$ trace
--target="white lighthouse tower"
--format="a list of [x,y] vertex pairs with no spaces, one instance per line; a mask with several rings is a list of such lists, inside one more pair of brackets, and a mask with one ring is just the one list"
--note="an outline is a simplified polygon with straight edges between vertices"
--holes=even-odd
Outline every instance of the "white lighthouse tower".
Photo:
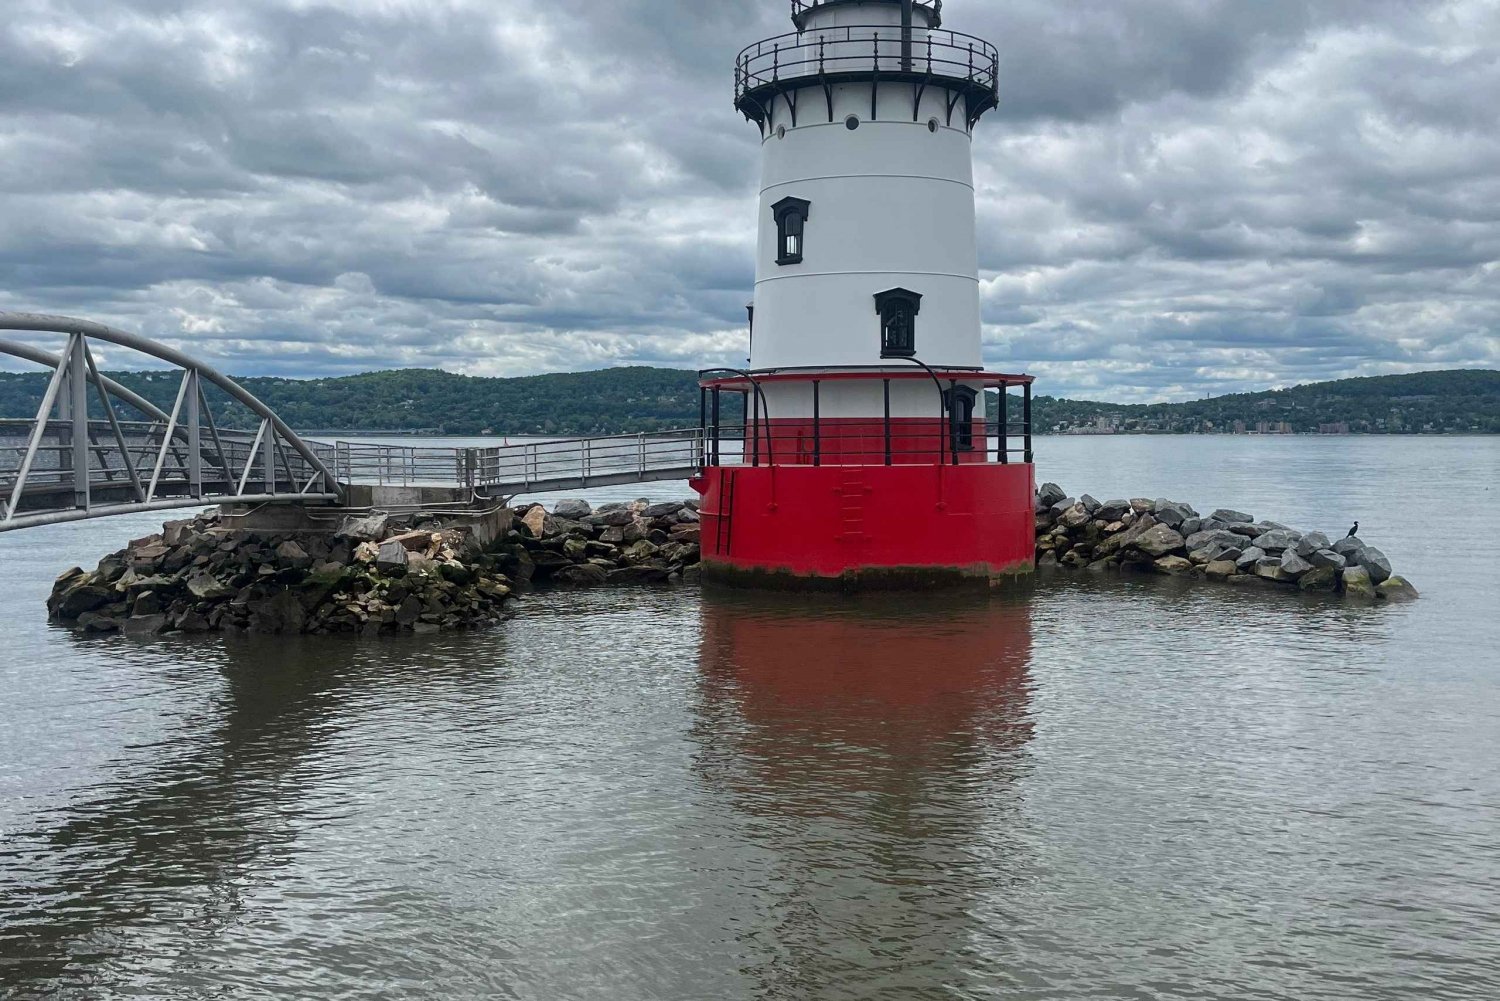
[[[760,132],[762,176],[749,370],[704,378],[705,416],[715,429],[710,466],[697,485],[704,494],[705,567],[721,576],[864,583],[909,579],[983,581],[1029,569],[1033,554],[1029,418],[1030,378],[984,372],[982,364],[971,134],[981,117],[998,104],[998,53],[988,42],[942,28],[941,0],[792,0],[794,32],[759,42],[742,51],[736,64],[735,105]],[[742,394],[747,415],[743,449],[725,449],[724,393]],[[993,422],[985,419],[986,390],[1021,389],[1021,420],[1008,420],[1001,400]]]

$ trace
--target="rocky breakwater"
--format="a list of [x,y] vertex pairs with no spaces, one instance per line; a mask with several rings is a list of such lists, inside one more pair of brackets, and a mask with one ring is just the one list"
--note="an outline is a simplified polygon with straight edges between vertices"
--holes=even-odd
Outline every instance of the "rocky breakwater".
[[462,519],[394,518],[381,514],[346,519],[334,532],[264,533],[224,527],[217,512],[164,525],[162,532],[143,538],[104,558],[92,572],[73,567],[58,577],[47,605],[53,619],[86,632],[145,636],[165,633],[348,634],[371,636],[482,628],[507,618],[514,591],[531,587],[594,587],[695,580],[699,573],[699,528],[696,501],[656,504],[644,500],[595,508],[584,501],[564,501],[551,510],[535,504],[498,513],[500,530],[480,539]]
[[144,636],[165,633],[347,634],[374,635],[469,629],[495,624],[507,616],[513,583],[461,528],[419,527],[381,515],[348,520],[336,533],[262,534],[221,529],[217,511],[192,520],[166,523],[162,532],[136,541],[103,559],[92,573],[75,567],[58,577],[47,605],[53,619],[88,632]]
[[1231,584],[1340,595],[1354,601],[1404,601],[1418,598],[1418,591],[1405,579],[1394,574],[1387,556],[1355,535],[1334,541],[1320,532],[1303,532],[1234,510],[1221,509],[1203,517],[1188,504],[1163,499],[1097,500],[1089,496],[1069,497],[1058,485],[1047,483],[1037,492],[1036,509],[1038,565],[1067,567],[1098,572],[1137,570]]
[[563,501],[550,510],[538,504],[514,509],[515,527],[492,550],[502,571],[518,580],[545,586],[574,588],[693,581],[700,575],[700,528],[697,501],[652,503],[645,500],[602,505],[596,509],[584,500]]

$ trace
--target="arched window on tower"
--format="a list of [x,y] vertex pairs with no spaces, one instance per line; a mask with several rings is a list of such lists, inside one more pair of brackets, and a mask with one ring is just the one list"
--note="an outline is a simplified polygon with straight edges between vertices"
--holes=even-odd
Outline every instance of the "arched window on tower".
[[805,222],[809,217],[810,201],[788,196],[774,204],[772,209],[777,227],[777,264],[782,266],[801,263],[803,259],[805,228]]
[[902,288],[894,288],[875,295],[875,309],[880,316],[881,330],[881,358],[913,357],[915,353],[915,317],[920,312],[921,294]]
[[959,386],[944,392],[945,401],[950,415],[953,448],[955,452],[972,451],[974,446],[973,423],[978,397],[977,390],[966,386]]

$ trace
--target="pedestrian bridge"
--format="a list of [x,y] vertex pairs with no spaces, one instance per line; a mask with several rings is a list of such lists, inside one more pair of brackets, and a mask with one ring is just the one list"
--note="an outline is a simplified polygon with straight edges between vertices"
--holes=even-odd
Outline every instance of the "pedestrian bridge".
[[[62,335],[62,350],[54,353],[27,340],[0,337],[0,353],[51,369],[51,376],[34,417],[0,420],[0,532],[122,514],[226,504],[347,505],[359,487],[437,487],[476,503],[506,500],[521,494],[690,478],[702,471],[706,453],[704,429],[696,428],[622,436],[465,447],[313,441],[300,437],[263,403],[225,375],[183,353],[140,336],[90,321],[35,314],[0,313],[0,331]],[[175,403],[167,411],[101,373],[98,356],[116,368],[169,367],[153,376],[175,384]],[[229,430],[228,423],[257,430]]]

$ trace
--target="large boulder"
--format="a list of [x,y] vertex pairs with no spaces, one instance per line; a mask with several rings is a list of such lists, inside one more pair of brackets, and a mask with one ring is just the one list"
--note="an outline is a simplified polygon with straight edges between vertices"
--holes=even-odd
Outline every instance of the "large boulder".
[[1196,517],[1196,512],[1188,505],[1159,498],[1154,504],[1153,515],[1159,523],[1175,529],[1183,525],[1188,519]]
[[1254,539],[1253,543],[1255,547],[1265,550],[1268,554],[1280,554],[1289,549],[1295,549],[1300,539],[1299,534],[1290,530],[1277,529],[1266,532]]
[[556,534],[556,524],[552,517],[542,505],[533,505],[520,519],[521,524],[530,534],[532,538],[541,539]]
[[1419,598],[1419,593],[1416,588],[1403,578],[1398,576],[1393,576],[1377,585],[1376,592],[1380,599],[1396,602],[1413,601]]
[[157,635],[165,631],[168,627],[167,616],[159,613],[149,615],[133,616],[124,621],[121,630],[127,637],[147,637]]
[[291,539],[277,547],[276,554],[279,563],[296,568],[306,568],[311,566],[312,558],[301,545]]
[[553,512],[554,517],[577,521],[587,517],[594,513],[592,506],[588,501],[580,499],[572,499],[558,502],[554,507]]
[[640,515],[646,520],[653,520],[671,517],[675,518],[682,506],[680,502],[664,502],[649,506]]
[[1342,589],[1346,597],[1356,600],[1374,601],[1376,597],[1375,586],[1367,570],[1358,566],[1354,566],[1345,569],[1341,574]]
[[1211,514],[1210,518],[1230,525],[1239,524],[1252,525],[1255,519],[1250,515],[1231,509],[1218,509]]
[[118,597],[117,592],[112,589],[89,584],[75,586],[65,593],[57,608],[57,613],[62,619],[73,620],[88,612],[92,612],[112,602]]
[[1103,502],[1094,513],[1095,517],[1106,522],[1113,522],[1118,521],[1131,511],[1131,506],[1129,500],[1114,499]]
[[1245,574],[1251,573],[1260,560],[1267,558],[1268,554],[1263,550],[1253,546],[1246,549],[1235,561],[1238,568]]
[[1186,546],[1190,552],[1207,548],[1213,544],[1217,544],[1242,550],[1245,546],[1245,538],[1227,530],[1209,530],[1196,533],[1186,537]]
[[1130,547],[1155,559],[1176,553],[1184,549],[1185,541],[1181,535],[1166,524],[1157,524],[1144,532],[1132,542]]
[[1331,547],[1334,552],[1345,557],[1346,561],[1350,555],[1359,551],[1365,548],[1365,544],[1356,536],[1350,536],[1337,541]]
[[337,536],[359,542],[379,542],[386,536],[390,519],[388,515],[379,512],[361,516],[347,516],[337,529]]
[[1305,534],[1298,542],[1295,550],[1298,555],[1306,559],[1318,552],[1329,548],[1331,544],[1327,536],[1319,531]]
[[1390,562],[1381,551],[1373,547],[1366,547],[1357,555],[1357,563],[1367,571],[1373,583],[1379,585],[1392,577],[1393,572]]
[[1048,511],[1055,505],[1066,498],[1067,494],[1056,483],[1044,483],[1037,492],[1037,511]]
[[1101,506],[1100,501],[1087,494],[1083,494],[1079,499],[1079,503],[1083,505],[1092,517],[1096,515]]
[[1059,524],[1068,529],[1077,529],[1088,523],[1092,519],[1087,509],[1083,503],[1079,502],[1066,509],[1057,519]]
[[1298,586],[1302,591],[1312,593],[1333,593],[1339,588],[1340,570],[1330,567],[1319,566],[1303,574],[1298,580]]
[[221,602],[229,597],[233,597],[236,592],[233,587],[227,587],[206,573],[201,573],[187,582],[187,592],[201,602]]
[[1195,571],[1195,565],[1187,559],[1177,556],[1166,556],[1155,561],[1154,566],[1157,572],[1175,576],[1189,576]]
[[1279,556],[1269,555],[1257,561],[1252,573],[1257,577],[1275,582],[1282,582],[1291,580],[1282,567],[1282,562]]
[[393,540],[380,545],[375,563],[376,569],[383,574],[393,576],[399,576],[405,574],[410,564],[410,554],[405,545],[398,541]]
[[1282,555],[1281,566],[1284,575],[1290,579],[1298,579],[1310,571],[1314,569],[1313,565],[1301,557],[1293,550],[1288,550]]
[[1316,552],[1307,558],[1314,567],[1331,569],[1335,571],[1342,571],[1348,563],[1344,557],[1330,549],[1325,549]]
[[1209,562],[1205,568],[1205,573],[1209,580],[1226,581],[1239,573],[1235,562],[1231,560]]

